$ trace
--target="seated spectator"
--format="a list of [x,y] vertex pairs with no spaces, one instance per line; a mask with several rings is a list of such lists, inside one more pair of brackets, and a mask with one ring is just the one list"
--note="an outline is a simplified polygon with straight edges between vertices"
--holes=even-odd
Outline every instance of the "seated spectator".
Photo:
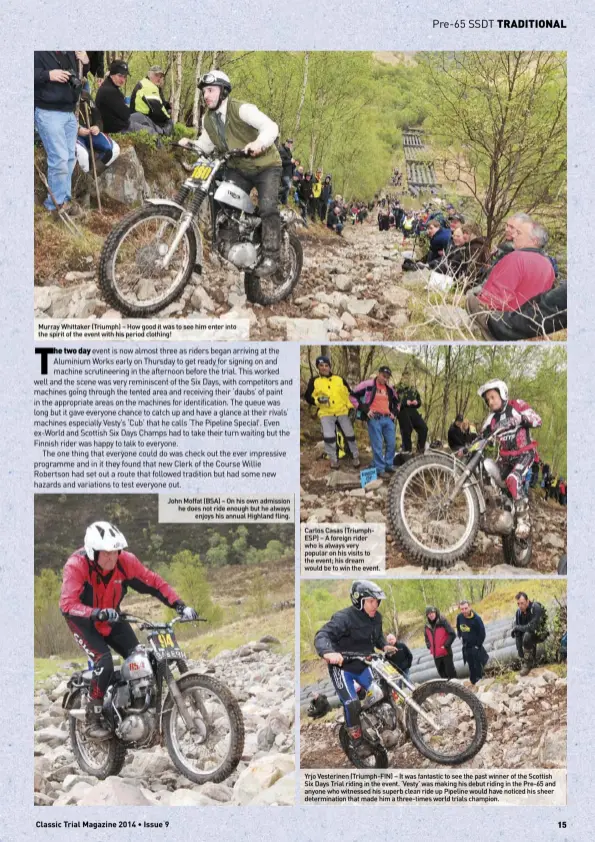
[[465,430],[465,420],[463,414],[458,414],[448,430],[448,444],[451,451],[455,452],[465,447],[471,441],[468,430]]
[[171,107],[169,102],[164,99],[162,90],[165,78],[165,73],[161,67],[154,65],[149,70],[146,77],[140,80],[133,89],[130,98],[130,113],[144,115],[151,123],[152,133],[170,136],[173,130],[173,122],[171,118]]
[[88,92],[83,91],[79,113],[79,124],[76,148],[76,159],[83,172],[88,173],[92,168],[90,164],[90,147],[92,143],[95,160],[95,171],[98,176],[117,159],[120,151],[119,145],[111,138],[102,132],[101,117],[98,110],[92,101]]
[[567,328],[567,287],[565,283],[533,298],[521,307],[519,311],[513,311],[490,315],[489,312],[479,313],[475,316],[475,323],[487,341],[514,341],[548,335]]
[[50,188],[44,205],[47,210],[57,215],[59,210],[65,210],[71,217],[83,213],[78,206],[72,203],[71,183],[75,162],[75,150],[77,134],[77,120],[75,114],[83,83],[78,77],[78,65],[82,62],[83,78],[88,70],[89,60],[85,51],[34,51],[34,123],[47,155],[47,180]]
[[344,225],[341,216],[341,209],[339,206],[331,204],[328,211],[326,219],[326,224],[328,228],[335,231],[339,235],[341,235]]
[[428,222],[427,231],[430,239],[429,250],[422,262],[422,267],[427,267],[434,270],[447,271],[447,262],[445,255],[451,240],[451,231],[443,227],[438,219],[432,219]]
[[138,113],[131,114],[129,107],[126,103],[124,95],[120,88],[124,85],[129,74],[128,64],[121,60],[115,60],[110,64],[109,73],[97,92],[96,104],[102,119],[104,132],[108,134],[115,133],[122,133],[145,130],[152,134],[156,133],[152,121],[145,115]]
[[484,285],[478,296],[471,292],[467,295],[467,306],[470,313],[474,315],[488,311],[507,312],[520,310],[530,299],[551,289],[554,283],[554,271],[551,263],[544,253],[548,238],[546,229],[541,224],[531,221],[518,223],[513,239],[514,251],[504,256],[490,269]]

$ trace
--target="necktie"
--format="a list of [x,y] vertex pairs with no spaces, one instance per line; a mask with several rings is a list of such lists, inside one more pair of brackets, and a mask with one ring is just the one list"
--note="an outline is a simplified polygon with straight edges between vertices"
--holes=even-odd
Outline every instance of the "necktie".
[[214,116],[214,120],[217,134],[222,145],[223,149],[227,150],[227,145],[225,135],[225,127],[221,113],[219,111],[215,111]]

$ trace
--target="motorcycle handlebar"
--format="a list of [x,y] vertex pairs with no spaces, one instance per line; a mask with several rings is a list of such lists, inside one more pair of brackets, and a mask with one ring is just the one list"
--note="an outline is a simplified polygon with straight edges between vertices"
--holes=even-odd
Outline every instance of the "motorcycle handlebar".
[[135,624],[140,625],[144,628],[153,629],[165,628],[179,622],[183,623],[194,622],[208,622],[206,618],[198,617],[195,620],[185,619],[179,616],[175,617],[170,621],[163,623],[157,623],[124,613],[125,614],[120,614],[120,620]]

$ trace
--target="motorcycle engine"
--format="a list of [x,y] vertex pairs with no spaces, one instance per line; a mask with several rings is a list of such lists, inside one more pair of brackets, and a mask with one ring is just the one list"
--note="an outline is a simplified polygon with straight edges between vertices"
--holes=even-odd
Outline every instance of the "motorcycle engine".
[[397,718],[396,713],[392,706],[386,702],[383,702],[375,707],[372,713],[372,717],[376,720],[376,727],[380,730],[389,730],[391,731],[397,728]]
[[240,215],[232,215],[222,211],[217,218],[217,248],[222,257],[241,270],[254,268],[258,261],[258,249],[252,241],[252,235],[260,223],[260,219],[256,217]]
[[154,735],[157,725],[157,719],[155,714],[149,711],[141,713],[133,713],[129,715],[117,726],[116,731],[117,736],[123,741],[129,743],[133,742],[139,746],[150,741]]
[[484,490],[484,494],[486,502],[486,510],[482,518],[481,526],[482,530],[488,534],[492,534],[504,536],[511,534],[514,530],[514,517],[512,511],[512,506],[510,502],[495,485],[490,483],[485,485]]

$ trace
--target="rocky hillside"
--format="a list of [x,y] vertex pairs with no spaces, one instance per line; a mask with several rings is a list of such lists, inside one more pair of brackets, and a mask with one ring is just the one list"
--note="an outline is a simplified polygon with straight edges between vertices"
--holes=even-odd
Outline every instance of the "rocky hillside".
[[[349,467],[349,460],[345,460],[346,468],[331,472],[323,455],[323,442],[318,446],[302,453],[301,466],[301,521],[309,523],[387,523],[386,513],[389,487],[387,482],[376,480],[361,489],[359,472]],[[529,568],[515,568],[504,564],[500,538],[479,533],[471,557],[441,572],[446,574],[519,575],[555,573],[561,556],[566,552],[567,520],[567,509],[552,501],[546,503],[541,488],[531,493],[531,509],[533,521],[533,557]],[[411,564],[395,546],[387,524],[386,569],[393,569],[400,575],[419,575],[420,568]],[[363,452],[362,464],[368,464],[368,454]]]
[[212,674],[228,686],[239,701],[243,714],[246,732],[244,753],[237,769],[227,780],[219,784],[196,785],[178,773],[164,747],[142,750],[131,750],[121,774],[101,782],[82,773],[77,765],[71,749],[67,723],[61,703],[67,680],[77,664],[56,661],[56,673],[36,687],[34,700],[35,720],[34,750],[35,784],[35,804],[44,806],[131,805],[292,805],[295,797],[294,724],[295,706],[293,656],[277,654],[274,650],[276,639],[266,636],[233,650],[222,651],[209,661],[189,661],[190,668]]
[[[475,758],[459,767],[483,769],[518,769],[522,768],[545,769],[566,767],[567,716],[566,679],[547,669],[536,669],[526,678],[517,676],[505,683],[494,679],[484,679],[474,687],[465,682],[484,704],[488,720],[488,733],[486,742]],[[301,755],[300,762],[302,768],[350,768],[349,762],[339,747],[337,719],[343,714],[334,712],[326,716],[326,721],[314,722],[302,716],[300,739]],[[402,747],[389,750],[390,768],[440,768],[440,766],[423,757],[408,739]]]
[[[196,318],[215,317],[250,319],[251,339],[281,339],[320,342],[472,337],[467,317],[461,309],[429,297],[425,290],[428,272],[402,273],[401,235],[395,231],[379,232],[372,217],[363,226],[347,224],[341,238],[319,224],[297,229],[305,255],[301,280],[290,299],[269,309],[247,303],[241,273],[213,256],[207,257],[202,277],[194,274],[179,300],[164,309],[158,318]],[[137,205],[148,195],[170,197],[187,174],[163,151],[142,154],[143,162],[132,146],[124,148],[120,157],[99,179],[106,208],[103,216],[91,210],[78,222],[83,236],[75,238],[60,224],[51,223],[40,209],[35,218],[35,317],[43,319],[120,320],[122,316],[103,301],[96,280],[99,256],[106,235],[132,205]]]

